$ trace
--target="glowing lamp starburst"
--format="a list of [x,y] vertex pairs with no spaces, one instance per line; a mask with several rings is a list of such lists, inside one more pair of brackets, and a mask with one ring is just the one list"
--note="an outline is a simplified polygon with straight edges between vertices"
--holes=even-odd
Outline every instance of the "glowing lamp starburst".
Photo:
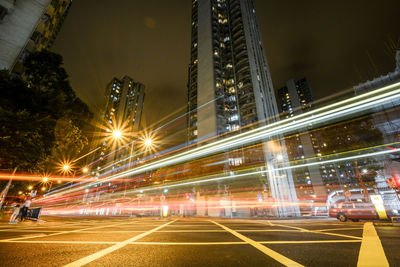
[[122,133],[121,130],[115,129],[117,130],[115,130],[112,132],[113,138],[118,139],[120,139],[122,137]]
[[153,143],[151,139],[150,138],[146,138],[144,141],[144,145],[147,147],[148,147],[152,146],[152,142]]

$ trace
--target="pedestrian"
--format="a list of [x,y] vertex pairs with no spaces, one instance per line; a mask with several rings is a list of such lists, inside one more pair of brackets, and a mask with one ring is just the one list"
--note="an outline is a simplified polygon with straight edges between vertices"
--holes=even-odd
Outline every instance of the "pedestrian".
[[21,206],[21,204],[19,200],[18,200],[12,205],[14,206],[12,215],[11,216],[9,222],[11,224],[18,223],[17,218],[20,212]]
[[20,222],[22,222],[26,216],[31,203],[31,198],[29,195],[26,199],[26,200],[22,207],[19,215],[20,217]]

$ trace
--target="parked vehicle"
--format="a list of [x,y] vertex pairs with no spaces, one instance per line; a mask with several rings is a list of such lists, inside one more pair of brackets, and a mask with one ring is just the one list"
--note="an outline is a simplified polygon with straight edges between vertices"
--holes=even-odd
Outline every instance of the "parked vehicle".
[[329,216],[337,219],[343,222],[347,221],[349,219],[355,222],[361,219],[379,219],[379,218],[374,205],[372,203],[362,202],[340,202],[342,203],[337,203],[329,209]]

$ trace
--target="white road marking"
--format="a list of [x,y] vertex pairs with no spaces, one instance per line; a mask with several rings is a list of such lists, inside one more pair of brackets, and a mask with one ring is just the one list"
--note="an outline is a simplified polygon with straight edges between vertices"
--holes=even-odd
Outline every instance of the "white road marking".
[[234,229],[235,231],[240,232],[300,232],[297,230],[290,230],[274,229],[250,229],[246,230],[248,229],[242,230]]
[[310,244],[317,243],[315,244],[322,243],[359,243],[362,241],[360,240],[314,240],[312,241],[259,241],[259,243],[266,244]]
[[[140,232],[146,232],[146,230],[120,230],[102,231],[98,231],[82,230],[84,234],[85,233],[106,233],[104,232],[111,233],[123,233]],[[58,230],[13,230],[11,231],[7,231],[9,232],[28,233],[58,233],[62,231]]]
[[171,225],[168,227],[215,227],[215,226],[210,224],[206,225],[199,225],[193,224],[195,225],[191,224],[193,225],[187,225],[177,224],[175,225]]
[[[8,241],[3,243],[21,243],[19,244],[27,243],[32,244],[30,243],[45,244],[118,244],[122,242],[118,241],[71,241],[63,240],[65,241],[57,240],[52,241],[40,240],[17,240],[13,241]],[[236,245],[249,244],[246,242],[131,242],[127,244],[134,245]],[[310,244],[317,243],[315,244],[322,243],[358,243],[362,240],[327,240],[305,241],[292,241],[257,241],[258,243],[263,244]]]
[[33,244],[31,243],[42,244],[117,244],[121,242],[113,241],[68,241],[50,240],[46,241],[38,240],[17,240],[13,241],[6,241],[2,243],[26,243]]
[[389,264],[380,240],[378,235],[372,222],[368,222],[364,224],[363,236],[359,254],[357,266],[361,267],[368,266],[378,266],[382,267],[389,266]]
[[82,266],[91,262],[108,254],[125,246],[130,243],[135,241],[148,235],[172,223],[178,220],[174,220],[169,222],[168,222],[157,227],[144,233],[138,235],[134,237],[114,245],[110,247],[93,254],[79,260],[73,262],[64,266],[65,267],[77,267]]
[[[314,230],[311,230],[303,228],[291,226],[284,225],[278,224],[273,224],[273,226],[277,226],[289,228],[296,229],[300,232],[310,233],[326,235],[337,236],[346,238],[359,239],[361,240],[363,238],[354,236],[348,235],[346,235],[334,233],[322,232]],[[266,223],[262,222],[258,221],[261,223],[265,224]]]
[[128,244],[141,245],[238,245],[249,244],[246,242],[133,242]]
[[187,233],[196,233],[213,232],[227,232],[224,230],[161,230],[156,232],[174,233],[178,233],[182,232]]
[[[121,223],[109,225],[104,225],[93,227],[86,228],[74,230],[64,231],[59,231],[55,233],[49,234],[45,236],[44,236],[41,234],[35,236],[31,235],[33,236],[22,237],[12,238],[0,240],[0,242],[4,242],[16,240],[29,239],[33,238],[46,237],[64,234],[66,234],[78,232],[86,230],[102,228],[106,227],[110,227],[118,225],[126,224],[132,222],[123,222],[125,223]],[[40,232],[40,231],[41,230],[37,231]]]
[[[28,226],[26,225],[10,225],[8,229],[1,229],[0,231],[7,231],[20,229],[27,230],[38,230],[43,229],[62,228],[76,228],[83,227],[81,226],[89,223],[78,222],[80,223],[60,223],[54,224],[56,225],[50,223],[44,224],[32,224]],[[99,225],[99,224],[103,225],[104,223],[90,223],[92,224]],[[115,222],[114,219],[113,221],[109,221],[105,224],[110,224],[110,222]],[[56,231],[59,232],[61,231]]]
[[364,228],[356,227],[352,227],[354,228],[336,228],[324,229],[314,230],[317,232],[332,231],[348,230],[359,230]]
[[251,245],[270,257],[277,261],[286,266],[304,266],[282,255],[277,252],[272,250],[261,244],[227,227],[216,222],[209,220],[229,232],[235,236]]

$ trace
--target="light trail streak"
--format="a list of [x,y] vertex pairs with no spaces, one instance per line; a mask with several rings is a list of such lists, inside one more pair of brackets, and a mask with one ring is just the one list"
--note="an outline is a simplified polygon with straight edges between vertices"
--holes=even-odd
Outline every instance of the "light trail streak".
[[[12,175],[11,173],[3,173],[1,174],[0,175],[0,180],[6,180],[11,179],[20,181],[24,181],[28,180],[33,181],[42,181],[43,179],[43,175],[36,175],[20,174],[16,174]],[[78,178],[72,177],[66,177],[64,176],[60,177],[50,176],[46,175],[46,179],[47,177],[49,181],[56,181],[60,180],[64,182],[69,181],[73,181],[77,179]]]
[[[327,106],[313,112],[309,112],[298,116],[295,121],[288,119],[268,125],[243,133],[199,147],[186,152],[153,162],[121,173],[117,175],[113,175],[103,181],[108,181],[114,179],[136,174],[158,168],[183,162],[209,154],[216,153],[242,145],[265,139],[291,131],[309,126],[318,122],[326,122],[339,116],[349,115],[367,109],[385,102],[400,98],[400,88],[377,96],[368,98],[358,102],[343,106],[343,102],[346,103],[350,101],[349,99]],[[309,115],[318,112],[322,109],[323,110],[328,109],[325,113]],[[384,88],[391,89],[396,86],[400,85],[400,83]],[[339,107],[335,109],[329,109],[338,105]],[[356,98],[367,95],[367,94],[354,97]],[[299,120],[301,116],[305,118]]]
[[[398,87],[400,83],[397,83],[351,98],[296,116],[296,117],[287,119],[273,123],[242,133],[220,140],[162,159],[108,177],[94,182],[93,184],[101,183],[131,175],[137,174],[155,169],[184,162],[204,156],[213,154],[242,145],[265,140],[274,136],[278,136],[293,131],[305,128],[310,125],[314,125],[318,123],[327,123],[332,120],[336,119],[369,109],[375,106],[380,105],[388,101],[392,101],[400,98],[400,89]],[[78,190],[84,186],[74,189]]]
[[102,146],[98,147],[95,149],[89,152],[78,158],[73,160],[74,161],[70,161],[73,163],[89,155],[93,153],[101,148],[101,147]]
[[[140,189],[130,190],[126,192],[127,194],[136,193],[141,193],[149,191],[185,186],[203,183],[219,181],[224,180],[233,179],[255,175],[271,173],[277,171],[308,167],[309,166],[322,165],[339,162],[352,160],[371,157],[399,152],[400,149],[391,149],[387,150],[351,156],[335,159],[321,161],[302,164],[291,166],[287,166],[279,168],[274,168],[267,170],[237,174],[219,177],[204,179],[204,177],[196,178],[194,180],[176,183],[177,184],[153,185],[150,187],[141,187]],[[59,194],[55,194],[47,198],[52,199],[56,198]],[[123,194],[121,192],[114,195],[115,196]],[[350,153],[354,151],[350,151]]]
[[[201,148],[195,148],[191,150],[169,158],[163,159],[158,161],[159,164],[156,162],[127,171],[120,173],[118,177],[110,176],[106,181],[119,178],[160,167],[174,164],[189,160],[196,157],[200,157],[208,153],[216,153],[232,146],[238,146],[256,141],[263,138],[268,138],[275,134],[275,135],[282,134],[291,130],[295,130],[330,118],[337,117],[341,114],[346,113],[350,114],[350,110],[344,110],[351,107],[353,111],[361,110],[389,100],[385,98],[375,103],[367,103],[370,101],[390,95],[397,94],[400,90],[390,91],[383,95],[380,95],[380,93],[394,88],[400,84],[399,82],[394,84],[351,98],[299,115],[294,118],[291,118],[283,120],[243,133],[206,145]],[[368,98],[360,102],[354,103],[351,105],[328,112],[321,115],[332,115],[325,117],[312,119],[314,113],[332,109],[332,108],[364,98],[368,97],[374,95],[378,95],[374,98]],[[139,153],[136,155],[131,156],[113,163],[101,169],[100,171],[108,169],[117,164],[143,153]],[[281,130],[285,130],[281,133],[277,132],[275,133],[268,131],[259,134],[264,136],[256,135],[256,133],[274,126],[277,127],[276,131]],[[138,163],[136,161],[125,166],[122,166],[118,169],[122,169]],[[163,161],[171,160],[181,157],[181,160],[163,163]],[[217,148],[212,146],[223,143],[227,145]],[[360,103],[367,104],[364,108],[357,107]],[[229,144],[226,143],[233,140],[238,139],[237,141]],[[199,154],[193,154],[199,150],[204,152]],[[186,154],[192,154],[192,156],[185,158]],[[255,132],[254,136],[246,137]],[[122,148],[110,153],[109,155],[114,153]],[[212,151],[204,151],[208,148]],[[285,124],[279,128],[277,126]],[[242,135],[245,140],[241,139]],[[305,119],[298,120],[303,117]],[[159,155],[151,155],[154,157]],[[340,113],[334,114],[340,111]],[[285,125],[286,122],[289,125]]]
[[374,156],[383,155],[398,152],[400,151],[400,149],[396,149],[394,150],[388,150],[371,153],[367,153],[365,154],[346,157],[344,158],[328,160],[303,164],[293,166],[289,166],[280,168],[275,168],[263,171],[252,172],[250,173],[238,174],[214,178],[207,179],[196,181],[192,181],[169,185],[158,186],[157,188],[143,188],[139,190],[128,191],[131,193],[136,193],[141,191],[158,190],[161,188],[169,188],[189,185],[209,182],[213,181],[217,181],[236,178],[266,173],[272,173],[276,171],[293,169],[306,167],[310,166],[321,165],[338,162],[345,161],[353,160],[362,158],[366,158]]

